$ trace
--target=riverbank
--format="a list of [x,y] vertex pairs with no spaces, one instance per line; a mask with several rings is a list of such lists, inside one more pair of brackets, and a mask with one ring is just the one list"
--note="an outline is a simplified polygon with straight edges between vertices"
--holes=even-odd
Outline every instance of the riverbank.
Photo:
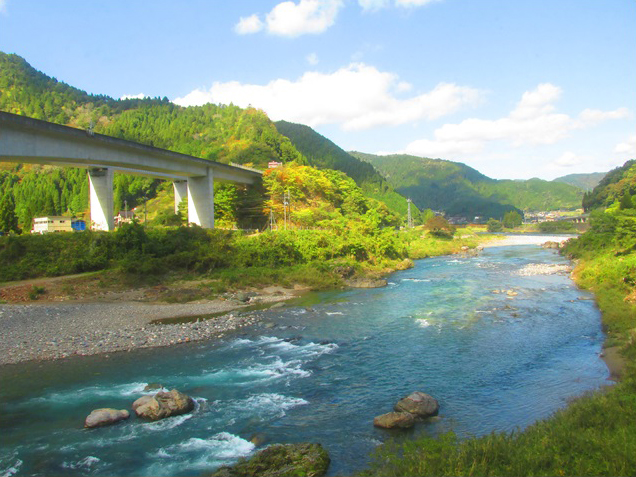
[[[126,302],[110,303],[50,303],[0,305],[0,333],[3,338],[0,342],[0,365],[11,364],[32,360],[45,360],[126,351],[142,348],[168,346],[195,341],[219,338],[231,331],[255,324],[256,315],[241,310],[258,305],[268,307],[297,296],[301,291],[279,287],[268,287],[257,291],[239,294],[238,299],[202,300],[196,303],[179,304]],[[184,322],[156,324],[163,320]]]

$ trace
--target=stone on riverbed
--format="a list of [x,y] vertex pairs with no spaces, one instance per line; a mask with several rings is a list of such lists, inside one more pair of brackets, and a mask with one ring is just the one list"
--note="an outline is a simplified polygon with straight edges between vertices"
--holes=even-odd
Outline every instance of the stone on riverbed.
[[353,288],[380,288],[386,286],[388,282],[386,279],[364,278],[356,278],[354,279],[345,280],[346,285]]
[[328,453],[320,444],[306,443],[296,444],[278,444],[267,447],[248,460],[242,460],[232,467],[223,467],[214,472],[210,477],[288,477],[297,476],[320,477],[326,474],[330,461]]
[[386,429],[399,428],[403,429],[412,427],[415,423],[415,415],[407,412],[390,412],[385,414],[375,417],[373,422],[374,426],[384,428]]
[[435,398],[423,392],[416,391],[402,399],[393,407],[396,412],[405,412],[410,413],[422,419],[437,415],[439,411],[439,403]]
[[86,417],[84,427],[87,428],[95,428],[110,425],[129,418],[131,414],[126,410],[118,410],[110,408],[100,408],[93,411]]
[[143,418],[155,421],[168,417],[184,414],[194,409],[194,400],[190,397],[182,393],[175,389],[168,392],[160,392],[152,396],[144,396],[136,400],[132,406],[137,416]]

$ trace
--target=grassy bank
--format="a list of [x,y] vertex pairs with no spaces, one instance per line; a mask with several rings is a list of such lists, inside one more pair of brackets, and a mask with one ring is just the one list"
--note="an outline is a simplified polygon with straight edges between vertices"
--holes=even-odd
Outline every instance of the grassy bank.
[[149,285],[187,279],[211,278],[210,294],[251,286],[279,285],[288,286],[300,284],[317,290],[341,287],[346,279],[364,276],[375,277],[413,265],[409,260],[458,252],[464,246],[475,247],[479,239],[470,231],[463,231],[460,238],[436,237],[420,228],[399,232],[391,228],[363,230],[290,230],[247,235],[239,231],[207,230],[196,227],[166,227],[146,228],[138,224],[129,224],[112,233],[96,232],[11,236],[0,237],[0,282],[68,275],[100,270],[104,286],[123,285]]
[[578,285],[594,292],[603,317],[603,325],[607,335],[607,346],[617,346],[626,363],[626,369],[620,383],[576,399],[566,408],[522,431],[510,433],[493,433],[486,436],[461,440],[451,432],[436,438],[424,437],[400,444],[390,442],[379,447],[371,467],[363,475],[473,476],[568,475],[634,475],[636,471],[636,320],[636,248],[632,242],[636,240],[636,235],[629,232],[635,223],[628,221],[613,221],[601,216],[588,233],[568,245],[563,252],[579,262],[574,275]]

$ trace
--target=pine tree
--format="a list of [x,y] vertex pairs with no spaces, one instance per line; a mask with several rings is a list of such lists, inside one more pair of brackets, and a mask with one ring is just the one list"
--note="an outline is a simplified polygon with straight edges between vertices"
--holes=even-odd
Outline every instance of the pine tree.
[[15,211],[15,201],[13,195],[10,191],[7,191],[2,198],[0,205],[0,231],[7,233],[12,232],[20,233],[20,230],[18,226],[18,220]]

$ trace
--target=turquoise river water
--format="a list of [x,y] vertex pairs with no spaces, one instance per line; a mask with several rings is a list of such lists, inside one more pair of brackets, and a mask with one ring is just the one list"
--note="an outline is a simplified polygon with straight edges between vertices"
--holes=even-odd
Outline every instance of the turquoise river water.
[[[589,294],[579,290],[565,274],[527,274],[534,264],[567,264],[565,258],[536,246],[491,247],[475,258],[441,257],[418,261],[415,268],[390,275],[388,287],[312,294],[294,306],[262,312],[262,323],[216,342],[201,342],[167,348],[1,367],[0,377],[0,475],[168,475],[173,476],[200,475],[252,453],[268,444],[308,441],[323,443],[333,458],[328,475],[347,475],[366,467],[373,449],[388,438],[409,438],[419,434],[434,435],[453,428],[461,437],[522,428],[566,405],[570,398],[608,384],[608,371],[598,355],[603,341],[599,312]],[[195,412],[153,423],[133,418],[108,428],[83,430],[83,419],[96,407],[129,408],[151,381],[183,391],[197,399]],[[372,427],[373,417],[389,411],[398,399],[415,390],[425,391],[441,401],[440,417],[399,435]],[[516,297],[492,290],[514,290]]]

